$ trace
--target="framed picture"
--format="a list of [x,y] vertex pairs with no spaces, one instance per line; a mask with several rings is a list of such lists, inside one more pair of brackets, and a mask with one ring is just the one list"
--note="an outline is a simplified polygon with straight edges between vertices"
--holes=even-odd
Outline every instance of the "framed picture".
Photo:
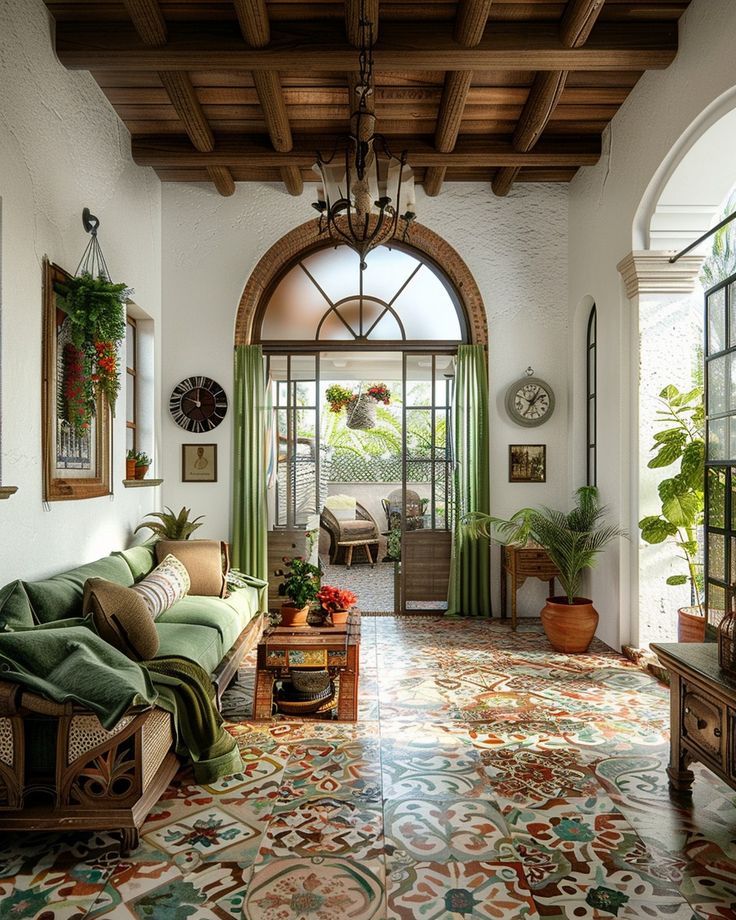
[[191,443],[182,445],[182,482],[217,482],[217,444],[201,444]]
[[43,268],[43,367],[42,412],[43,492],[45,501],[75,500],[102,496],[110,494],[110,444],[111,430],[109,405],[101,395],[97,400],[95,411],[88,428],[82,433],[77,432],[67,420],[66,406],[66,391],[72,383],[72,376],[79,368],[78,351],[72,343],[69,318],[59,307],[55,286],[69,279],[70,275],[60,267],[44,259]]
[[509,445],[509,482],[546,482],[546,445]]

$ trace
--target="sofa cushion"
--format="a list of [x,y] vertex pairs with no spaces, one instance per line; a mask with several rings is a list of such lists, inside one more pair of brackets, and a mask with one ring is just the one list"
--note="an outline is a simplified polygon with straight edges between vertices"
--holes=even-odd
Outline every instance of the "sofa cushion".
[[141,596],[154,620],[187,594],[190,584],[188,573],[184,565],[172,555],[168,554],[162,562],[143,579],[133,586],[132,590]]
[[88,578],[99,577],[128,587],[134,584],[130,569],[124,559],[113,556],[108,556],[41,581],[22,582],[37,620],[42,623],[80,616],[82,612],[84,585]]
[[229,568],[227,546],[217,540],[202,540],[161,540],[155,545],[156,556],[159,562],[169,554],[173,555],[186,567],[190,580],[189,595],[222,597],[226,587],[225,577]]
[[134,580],[138,581],[150,572],[154,567],[156,563],[155,552],[155,544],[152,540],[150,543],[146,543],[131,547],[125,550],[113,552],[111,555],[124,559],[131,571]]
[[94,625],[100,637],[133,660],[147,660],[155,657],[159,646],[159,638],[148,607],[144,599],[133,589],[99,578],[90,578],[84,586],[83,609],[84,614],[91,613]]
[[160,640],[159,650],[156,657],[180,656],[196,662],[206,670],[211,675],[219,665],[224,653],[218,630],[205,626],[182,623],[168,623],[159,621],[154,624]]
[[340,528],[341,532],[340,539],[343,541],[377,538],[376,529],[374,522],[360,519],[341,522]]
[[0,631],[8,629],[12,630],[18,627],[31,627],[35,625],[32,609],[22,581],[16,580],[0,589]]
[[224,653],[230,649],[240,634],[257,613],[259,605],[259,592],[251,587],[234,591],[226,598],[219,598],[187,596],[159,617],[158,623],[185,623],[206,626],[217,630],[220,636]]

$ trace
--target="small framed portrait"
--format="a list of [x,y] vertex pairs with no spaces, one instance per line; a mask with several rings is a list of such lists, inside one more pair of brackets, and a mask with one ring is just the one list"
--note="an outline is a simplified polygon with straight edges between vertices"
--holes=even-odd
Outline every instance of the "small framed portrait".
[[535,445],[509,445],[509,482],[546,482],[546,445],[542,444]]
[[182,482],[217,482],[217,444],[203,444],[190,443],[182,445]]

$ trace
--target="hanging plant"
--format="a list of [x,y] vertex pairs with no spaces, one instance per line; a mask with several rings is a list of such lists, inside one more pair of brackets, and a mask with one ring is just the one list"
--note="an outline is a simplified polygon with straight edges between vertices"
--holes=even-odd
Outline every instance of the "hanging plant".
[[[114,284],[102,275],[96,278],[86,271],[64,283],[57,286],[60,307],[69,318],[71,336],[73,344],[84,356],[84,371],[91,384],[92,398],[82,407],[75,407],[75,417],[67,415],[67,419],[78,431],[79,413],[83,410],[87,428],[94,411],[95,401],[98,395],[104,395],[113,413],[120,388],[117,361],[117,345],[125,337],[125,301],[131,292],[124,283]],[[67,399],[67,413],[71,403]]]
[[391,392],[383,382],[369,386],[363,393],[362,386],[357,393],[339,384],[332,384],[325,392],[325,397],[330,407],[331,412],[338,413],[346,408],[350,409],[357,402],[361,395],[376,403],[381,402],[385,405],[390,405]]
[[86,365],[85,354],[72,343],[67,343],[64,348],[63,355],[64,376],[63,389],[63,398],[64,416],[76,435],[83,436],[89,428],[91,418],[94,413],[95,399],[92,381]]

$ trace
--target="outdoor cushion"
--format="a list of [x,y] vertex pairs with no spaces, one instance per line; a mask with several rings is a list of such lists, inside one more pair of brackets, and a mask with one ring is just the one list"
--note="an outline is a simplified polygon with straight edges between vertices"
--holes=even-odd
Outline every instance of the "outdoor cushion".
[[258,592],[252,588],[237,589],[225,599],[196,596],[187,596],[160,616],[158,623],[185,623],[211,627],[219,632],[224,653],[230,649],[242,631],[258,612]]
[[188,572],[182,563],[172,555],[168,554],[162,562],[143,579],[133,586],[132,590],[141,596],[148,607],[150,614],[154,620],[187,594],[190,584]]
[[131,547],[125,550],[114,551],[112,555],[124,559],[128,565],[135,581],[139,580],[149,573],[156,563],[154,541]]
[[220,663],[224,653],[218,630],[209,627],[182,623],[168,623],[159,621],[155,623],[160,642],[157,658],[181,656],[197,663],[205,669],[211,675]]
[[37,620],[44,623],[82,615],[84,585],[88,578],[98,577],[129,587],[134,583],[130,568],[123,558],[108,556],[41,581],[22,582]]
[[22,627],[31,627],[35,625],[31,606],[23,584],[19,579],[0,589],[0,631]]
[[225,593],[228,562],[227,545],[216,540],[206,540],[163,540],[156,544],[156,556],[159,562],[168,554],[175,556],[186,568],[190,579],[190,587],[188,593],[192,595],[221,597]]
[[325,501],[325,505],[332,513],[336,519],[341,522],[354,520],[356,516],[356,499],[351,496],[340,494],[336,494],[328,497]]
[[359,520],[343,521],[340,524],[340,540],[376,539],[376,528],[373,520]]
[[84,588],[83,614],[92,613],[94,626],[100,637],[133,660],[147,660],[156,656],[159,645],[159,639],[148,607],[143,598],[133,589],[99,578],[92,578],[87,581]]

